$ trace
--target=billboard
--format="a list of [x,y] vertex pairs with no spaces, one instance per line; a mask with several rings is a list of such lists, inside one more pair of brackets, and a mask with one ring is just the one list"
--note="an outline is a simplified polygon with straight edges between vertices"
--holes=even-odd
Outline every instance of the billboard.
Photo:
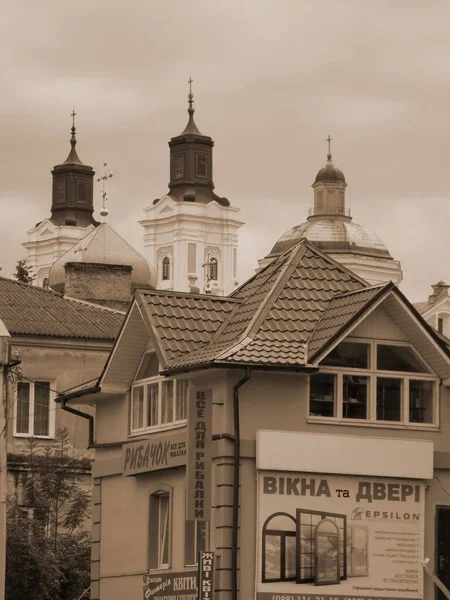
[[197,591],[198,573],[195,571],[184,571],[186,572],[151,574],[145,574],[143,577],[143,600],[149,600],[155,599],[160,600],[197,600]]
[[424,485],[417,480],[315,474],[280,471],[258,471],[258,521],[257,600],[415,600],[423,598]]

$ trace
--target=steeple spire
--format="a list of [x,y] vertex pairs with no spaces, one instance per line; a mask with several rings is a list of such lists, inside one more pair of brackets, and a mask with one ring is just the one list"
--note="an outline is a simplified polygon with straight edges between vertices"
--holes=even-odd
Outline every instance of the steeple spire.
[[194,97],[192,91],[192,86],[193,80],[191,76],[188,81],[189,85],[188,104],[189,104],[188,109],[189,119],[187,124],[184,130],[180,135],[191,134],[198,135],[202,136],[203,135],[198,129],[195,123],[194,119],[194,115],[195,109],[193,105],[194,101]]
[[64,160],[64,164],[83,164],[77,154],[76,149],[77,139],[76,141],[76,136],[75,117],[77,114],[73,108],[73,112],[71,114],[73,122],[71,129],[71,140],[70,138],[71,149],[69,155],[65,161]]

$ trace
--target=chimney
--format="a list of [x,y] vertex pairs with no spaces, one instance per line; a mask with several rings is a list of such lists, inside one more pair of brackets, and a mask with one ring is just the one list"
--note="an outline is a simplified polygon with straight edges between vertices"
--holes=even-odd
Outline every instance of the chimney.
[[131,277],[132,267],[128,265],[119,265],[83,262],[67,262],[65,266],[65,285],[64,296],[82,300],[119,310],[127,310],[132,298]]
[[448,290],[450,286],[446,284],[442,281],[440,281],[436,284],[432,285],[433,292],[428,298],[428,302],[431,304],[435,304],[439,300],[443,298],[448,296]]

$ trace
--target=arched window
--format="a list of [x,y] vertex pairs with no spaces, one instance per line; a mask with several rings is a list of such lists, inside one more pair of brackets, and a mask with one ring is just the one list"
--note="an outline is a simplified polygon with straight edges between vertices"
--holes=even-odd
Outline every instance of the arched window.
[[162,263],[162,279],[165,280],[169,280],[170,278],[170,269],[171,271],[170,258],[167,256],[163,258]]
[[339,529],[335,523],[329,519],[325,518],[316,526],[315,535],[315,585],[325,585],[340,582],[340,551],[341,549]]
[[262,533],[262,582],[295,581],[296,575],[296,519],[287,513],[279,512],[272,515],[267,519],[263,526]]
[[218,262],[217,258],[213,257],[212,257],[209,262],[209,279],[215,281],[219,280],[218,279]]

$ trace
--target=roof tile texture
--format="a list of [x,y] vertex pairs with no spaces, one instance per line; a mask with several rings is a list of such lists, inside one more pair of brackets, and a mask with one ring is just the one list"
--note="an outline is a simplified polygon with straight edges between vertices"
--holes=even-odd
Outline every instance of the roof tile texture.
[[112,340],[116,338],[124,319],[124,313],[108,309],[67,298],[55,292],[5,278],[0,278],[0,317],[11,335],[25,335]]

